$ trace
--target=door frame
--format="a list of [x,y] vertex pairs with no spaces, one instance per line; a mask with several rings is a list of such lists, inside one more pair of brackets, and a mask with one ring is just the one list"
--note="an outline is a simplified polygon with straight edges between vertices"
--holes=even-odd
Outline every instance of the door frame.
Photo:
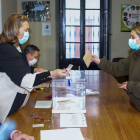
[[0,35],[2,32],[2,4],[1,0],[0,1]]

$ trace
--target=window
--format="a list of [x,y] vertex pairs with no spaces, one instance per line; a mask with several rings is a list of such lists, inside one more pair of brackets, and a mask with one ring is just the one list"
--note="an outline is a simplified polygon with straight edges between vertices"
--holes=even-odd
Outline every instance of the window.
[[61,49],[60,53],[60,68],[63,64],[63,63],[66,59],[73,58],[81,58],[81,60],[88,49],[92,54],[99,56],[97,57],[104,57],[109,58],[109,6],[109,0],[103,0],[105,1],[99,0],[60,0],[60,20],[59,18],[60,26],[60,35],[61,33],[60,40],[60,51]]

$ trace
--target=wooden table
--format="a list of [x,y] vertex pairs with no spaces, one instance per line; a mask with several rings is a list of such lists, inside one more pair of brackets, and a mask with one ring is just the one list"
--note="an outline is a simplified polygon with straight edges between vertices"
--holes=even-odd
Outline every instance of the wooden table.
[[[136,110],[136,109],[131,103],[130,105],[129,99],[126,93],[123,89],[119,89],[117,86],[117,82],[114,78],[114,77],[102,71],[86,71],[87,83],[86,89],[87,88],[97,90],[99,91],[99,94],[86,96],[86,107],[87,111],[86,115],[87,123],[87,127],[85,128],[80,128],[84,138],[89,138],[85,140],[139,140],[140,138],[140,112]],[[28,102],[26,106],[13,114],[8,118],[16,120],[17,124],[17,129],[21,130],[24,133],[26,133],[34,136],[36,140],[40,140],[40,130],[59,129],[61,129],[59,125],[60,125],[60,114],[53,114],[51,113],[51,109],[35,109],[34,107],[37,100],[44,100],[44,96],[51,94],[51,87],[47,92],[41,91],[31,93],[31,95]],[[28,115],[37,113],[40,112],[39,116],[40,115],[44,115],[47,118],[51,118],[53,115],[53,122],[49,123],[44,123],[44,127],[38,128],[33,128],[31,125],[35,123],[34,119],[34,115],[32,118]]]

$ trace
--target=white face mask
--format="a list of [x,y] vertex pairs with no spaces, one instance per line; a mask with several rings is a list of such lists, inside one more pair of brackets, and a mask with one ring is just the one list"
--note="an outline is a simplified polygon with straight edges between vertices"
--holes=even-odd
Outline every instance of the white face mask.
[[34,58],[33,60],[29,60],[29,66],[31,66],[35,64],[36,62],[37,64],[37,60]]

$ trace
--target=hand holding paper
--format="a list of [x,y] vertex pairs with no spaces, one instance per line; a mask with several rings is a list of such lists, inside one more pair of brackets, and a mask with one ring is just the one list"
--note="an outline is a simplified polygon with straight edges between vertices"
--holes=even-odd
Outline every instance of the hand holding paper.
[[68,71],[70,71],[72,69],[73,65],[72,64],[68,64],[70,65],[65,69]]
[[81,132],[80,128],[66,128],[68,129],[63,129],[49,130],[41,130],[40,132],[41,140],[84,140],[84,138]]
[[95,64],[100,64],[100,59],[95,55],[91,55],[91,61],[97,63]]

